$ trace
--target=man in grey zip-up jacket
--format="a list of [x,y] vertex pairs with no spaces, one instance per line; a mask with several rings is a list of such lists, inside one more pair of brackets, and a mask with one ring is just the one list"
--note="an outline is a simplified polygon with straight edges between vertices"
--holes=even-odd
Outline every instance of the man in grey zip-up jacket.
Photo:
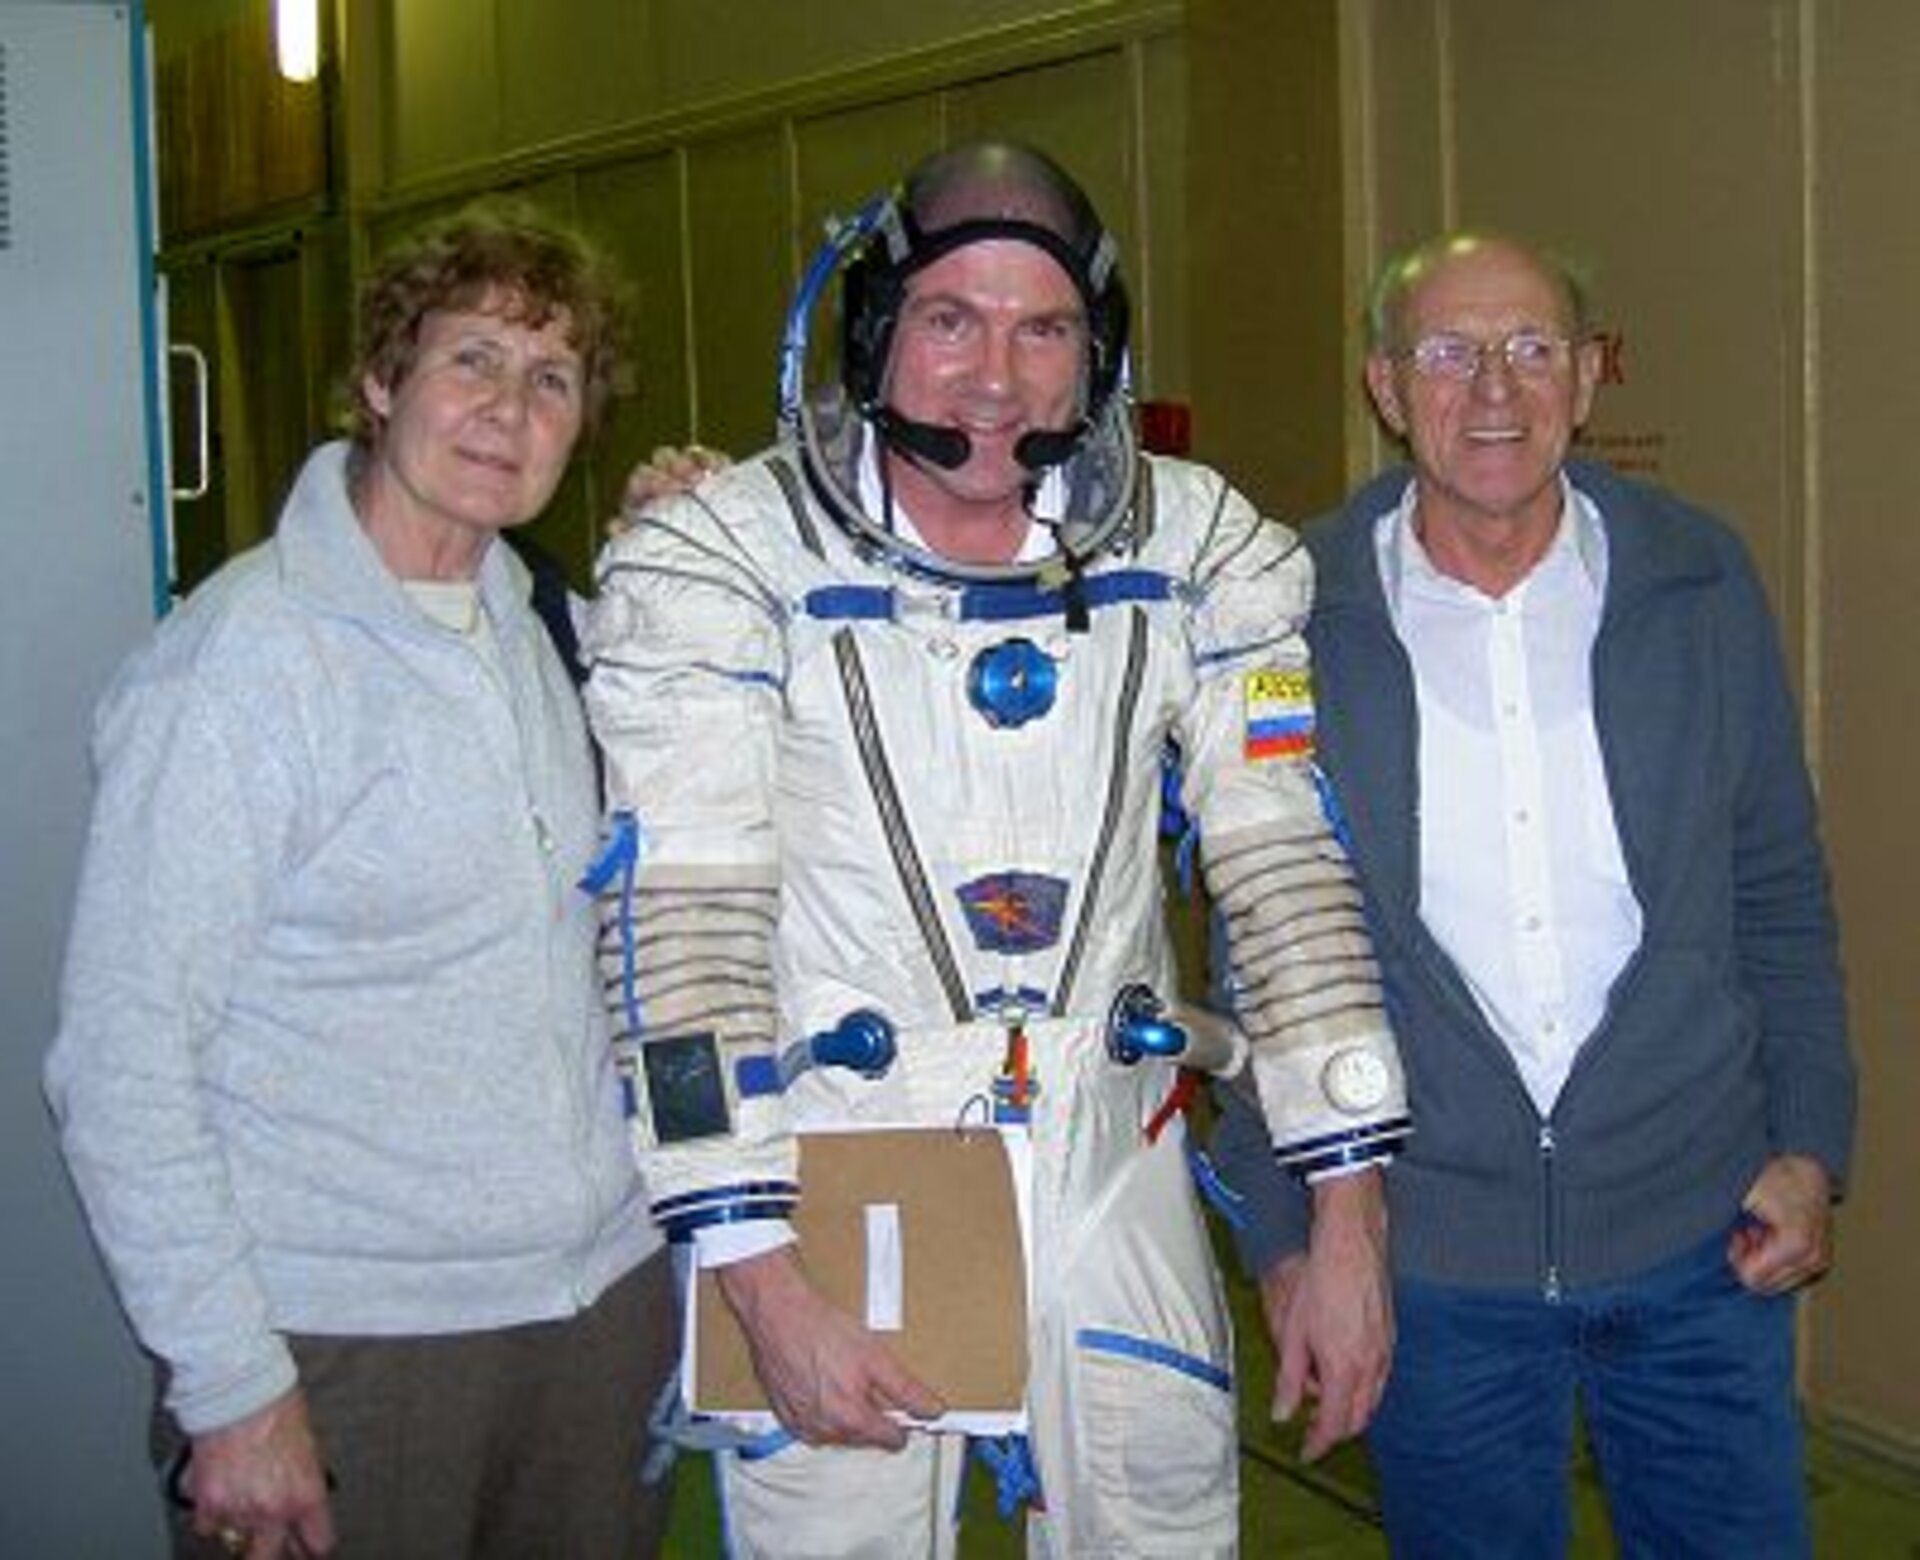
[[[1319,759],[1344,812],[1407,1069],[1415,1133],[1388,1181],[1400,1348],[1371,1441],[1396,1555],[1538,1556],[1565,1548],[1573,1398],[1579,1399],[1626,1555],[1803,1555],[1808,1547],[1792,1399],[1790,1291],[1826,1265],[1828,1199],[1847,1171],[1854,1093],[1826,876],[1795,714],[1766,601],[1743,548],[1726,527],[1670,495],[1563,456],[1591,399],[1598,366],[1576,286],[1551,262],[1509,241],[1465,234],[1420,247],[1386,272],[1368,378],[1385,420],[1409,441],[1416,469],[1387,472],[1306,533],[1318,576],[1309,636],[1320,687]],[[1254,1203],[1242,1246],[1280,1313],[1305,1217],[1244,1119],[1230,1113],[1218,1144],[1227,1174]]]

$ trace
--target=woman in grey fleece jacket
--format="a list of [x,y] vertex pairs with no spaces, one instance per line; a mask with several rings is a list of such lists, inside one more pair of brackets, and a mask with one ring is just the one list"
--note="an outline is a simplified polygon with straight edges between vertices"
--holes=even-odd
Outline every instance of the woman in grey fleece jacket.
[[516,208],[467,212],[389,256],[366,290],[355,440],[318,449],[299,476],[272,538],[208,581],[124,670],[98,715],[99,790],[47,1080],[70,1166],[135,1331],[163,1366],[166,1438],[191,1440],[179,1552],[214,1539],[230,1553],[479,1554],[643,1555],[658,1542],[661,1500],[639,1487],[646,1408],[673,1352],[669,1280],[624,1137],[593,965],[594,914],[575,883],[594,852],[598,812],[593,764],[574,688],[528,605],[529,577],[497,535],[543,508],[609,385],[612,308],[592,255]]

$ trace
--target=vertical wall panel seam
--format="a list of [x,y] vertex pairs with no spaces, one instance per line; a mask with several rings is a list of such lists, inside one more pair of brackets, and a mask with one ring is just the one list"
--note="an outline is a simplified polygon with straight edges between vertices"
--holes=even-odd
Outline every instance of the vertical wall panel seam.
[[1450,230],[1460,227],[1458,149],[1458,75],[1455,63],[1451,0],[1438,0],[1435,11],[1437,133],[1438,137],[1443,229]]
[[690,143],[684,143],[674,149],[678,214],[678,245],[680,252],[680,285],[683,328],[689,439],[698,443],[703,435],[701,409],[699,363],[691,218],[691,190]]
[[[1798,648],[1802,670],[1802,744],[1816,793],[1821,788],[1824,751],[1824,657],[1821,652],[1823,574],[1821,484],[1821,324],[1817,113],[1816,0],[1792,0],[1792,18],[1796,27],[1796,75],[1794,83],[1798,120],[1799,262],[1797,269],[1802,293],[1799,389],[1801,420],[1800,642]],[[1816,1364],[1821,1335],[1823,1295],[1807,1291],[1795,1314],[1795,1383],[1798,1396],[1808,1403],[1817,1403]]]
[[797,116],[786,113],[779,122],[785,179],[788,278],[785,291],[788,298],[793,298],[809,258],[812,236],[803,232],[804,209],[803,175],[800,163],[800,136]]
[[[1378,119],[1380,111],[1374,29],[1381,25],[1376,0],[1357,6],[1336,0],[1337,44],[1342,98],[1341,139],[1344,262],[1346,362],[1359,364],[1366,345],[1362,317],[1371,282],[1381,262],[1381,200]],[[1357,393],[1357,384],[1351,384],[1346,399],[1346,476],[1351,487],[1385,463],[1384,433],[1365,395]]]
[[1802,325],[1801,358],[1802,435],[1801,492],[1802,513],[1801,644],[1804,743],[1816,786],[1821,783],[1825,749],[1824,564],[1824,522],[1822,485],[1821,254],[1819,239],[1819,164],[1816,0],[1797,0],[1800,151]]
[[1130,181],[1138,265],[1133,282],[1135,319],[1130,349],[1135,392],[1151,385],[1153,327],[1155,311],[1155,277],[1152,261],[1152,237],[1147,122],[1146,42],[1135,38],[1122,47],[1127,73],[1130,115],[1128,145],[1131,174]]
[[507,93],[505,55],[502,46],[501,0],[493,0],[488,9],[488,22],[493,80],[490,153],[496,158],[506,149],[508,118],[506,101]]

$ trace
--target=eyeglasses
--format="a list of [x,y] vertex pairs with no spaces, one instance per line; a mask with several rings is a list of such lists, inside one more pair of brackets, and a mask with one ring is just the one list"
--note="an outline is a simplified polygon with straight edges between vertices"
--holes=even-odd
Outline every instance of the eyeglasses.
[[1463,383],[1475,380],[1494,358],[1500,360],[1518,379],[1543,380],[1553,375],[1566,358],[1573,344],[1568,337],[1523,329],[1498,340],[1484,341],[1446,332],[1425,337],[1394,357],[1410,363],[1422,377]]

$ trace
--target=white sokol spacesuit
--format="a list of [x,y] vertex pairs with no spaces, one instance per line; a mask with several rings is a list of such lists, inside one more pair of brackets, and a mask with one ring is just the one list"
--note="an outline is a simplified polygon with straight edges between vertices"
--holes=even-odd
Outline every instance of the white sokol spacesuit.
[[[1282,1162],[1306,1176],[1387,1158],[1407,1126],[1400,1074],[1350,869],[1323,815],[1311,761],[1312,710],[1303,637],[1312,573],[1299,544],[1208,469],[1135,455],[1116,396],[1047,481],[1060,518],[1036,564],[963,571],[890,539],[857,497],[876,467],[874,418],[853,384],[808,406],[797,438],[708,480],[609,544],[588,635],[590,711],[605,752],[610,808],[638,819],[638,869],[611,905],[604,955],[612,1004],[633,1048],[637,1137],[657,1217],[681,1240],[785,1219],[798,1197],[794,1124],[950,1125],[994,1116],[1031,1140],[1028,1425],[1039,1490],[1028,1532],[1038,1554],[1231,1555],[1238,1528],[1231,1339],[1178,1118],[1149,1134],[1179,1076],[1178,1057],[1116,1045],[1113,1007],[1129,987],[1173,994],[1157,845],[1164,751],[1178,744],[1182,804],[1200,828],[1206,880],[1229,925],[1248,1066]],[[722,1461],[729,1533],[737,1554],[917,1556],[950,1552],[958,1436],[917,1432],[902,1454],[799,1446]],[[794,1065],[809,1038],[864,1009],[892,1023],[896,1052],[886,1070]]]

